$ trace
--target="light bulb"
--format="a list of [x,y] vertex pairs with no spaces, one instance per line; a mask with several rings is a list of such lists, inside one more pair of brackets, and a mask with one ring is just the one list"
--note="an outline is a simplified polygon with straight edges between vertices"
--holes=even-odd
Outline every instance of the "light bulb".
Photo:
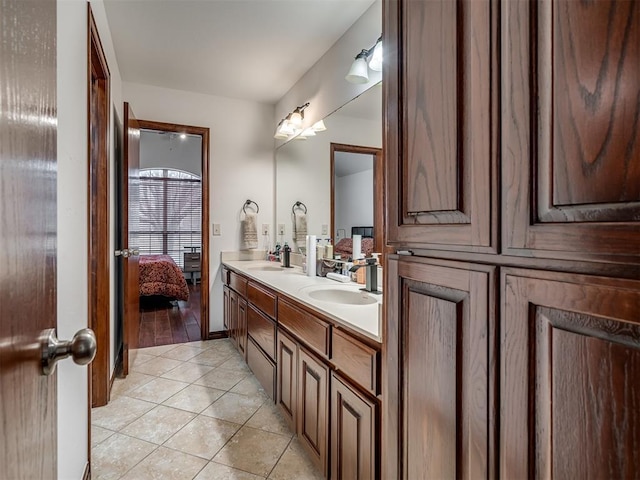
[[375,71],[382,71],[383,65],[383,51],[382,42],[380,38],[375,46],[372,56],[369,62],[369,68]]

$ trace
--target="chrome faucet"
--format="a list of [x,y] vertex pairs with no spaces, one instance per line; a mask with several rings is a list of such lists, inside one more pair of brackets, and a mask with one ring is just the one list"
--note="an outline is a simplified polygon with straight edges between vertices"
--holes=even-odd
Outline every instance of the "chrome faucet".
[[377,274],[377,270],[378,266],[376,258],[366,258],[366,264],[354,265],[349,269],[350,272],[354,272],[361,268],[366,268],[366,277],[365,288],[362,288],[361,290],[376,294],[381,294],[382,292],[378,290],[377,286],[378,284]]

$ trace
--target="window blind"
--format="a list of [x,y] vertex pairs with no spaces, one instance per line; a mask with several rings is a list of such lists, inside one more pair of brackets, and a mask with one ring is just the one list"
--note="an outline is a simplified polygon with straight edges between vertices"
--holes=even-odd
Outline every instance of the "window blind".
[[134,236],[141,254],[165,254],[170,256],[183,269],[183,253],[189,251],[183,247],[201,246],[201,208],[202,200],[201,181],[199,177],[186,172],[169,169],[145,169],[140,171],[140,182],[139,187],[140,209],[139,222],[135,231]]

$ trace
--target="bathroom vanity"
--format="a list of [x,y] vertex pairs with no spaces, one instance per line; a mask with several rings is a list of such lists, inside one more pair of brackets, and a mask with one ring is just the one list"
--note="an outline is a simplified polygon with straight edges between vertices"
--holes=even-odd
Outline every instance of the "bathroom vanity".
[[267,393],[280,407],[291,428],[328,479],[379,478],[380,421],[381,297],[362,292],[358,284],[344,284],[319,277],[307,277],[298,266],[287,270],[272,262],[258,261],[228,261],[223,263],[224,321],[230,337]]

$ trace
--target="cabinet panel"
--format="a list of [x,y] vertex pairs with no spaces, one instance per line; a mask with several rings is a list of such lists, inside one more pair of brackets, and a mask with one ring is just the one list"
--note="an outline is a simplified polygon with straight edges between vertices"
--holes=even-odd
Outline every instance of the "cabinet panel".
[[246,355],[247,331],[247,303],[245,299],[241,297],[238,297],[238,304],[236,336],[237,347],[242,356],[245,357]]
[[375,395],[378,393],[379,353],[378,351],[360,342],[349,335],[341,331],[334,327],[332,330],[332,362],[337,368],[352,380]]
[[384,19],[386,71],[383,86],[388,104],[385,155],[387,163],[387,242],[408,245],[427,245],[431,248],[474,251],[495,252],[497,233],[495,218],[497,210],[496,194],[497,80],[490,72],[496,64],[497,2],[486,0],[471,1],[467,0],[410,1],[398,0],[385,3]]
[[316,317],[297,308],[284,301],[279,301],[278,322],[288,330],[309,346],[325,357],[329,355],[330,333],[330,325]]
[[270,358],[275,359],[276,351],[276,327],[275,323],[260,312],[252,305],[250,305],[248,315],[248,332],[254,340],[265,352]]
[[229,271],[229,283],[230,287],[243,297],[246,297],[247,293],[247,280],[243,277],[239,275],[232,271]]
[[237,339],[238,317],[238,295],[235,291],[231,290],[229,292],[229,321],[228,330],[229,338],[237,348]]
[[276,315],[276,311],[277,299],[276,295],[262,288],[253,282],[249,282],[247,289],[247,297],[250,302],[267,315],[275,319]]
[[640,320],[640,282],[627,281],[507,269],[502,276],[504,307],[501,318],[501,390],[500,473],[503,478],[541,477],[551,472],[555,478],[632,478],[640,471],[640,458],[634,452],[640,452]]
[[492,421],[493,379],[490,360],[494,354],[492,339],[494,268],[459,263],[418,259],[395,260],[389,259],[389,278],[385,360],[386,381],[382,384],[385,409],[385,453],[382,477],[407,479],[424,478],[490,478],[492,468],[489,450]]
[[581,3],[570,0],[503,2],[502,57],[509,68],[502,68],[503,102],[502,137],[503,242],[509,254],[563,258],[591,258],[613,261],[640,263],[640,108],[640,6],[638,2],[619,0]]
[[365,480],[377,478],[376,471],[376,447],[377,443],[376,416],[376,406],[375,402],[354,390],[338,376],[332,373],[331,387],[331,478],[338,480]]
[[281,408],[285,417],[287,420],[292,431],[296,431],[297,419],[297,389],[298,347],[295,341],[279,330],[277,337],[277,371],[276,394],[276,402]]
[[329,368],[310,354],[303,348],[299,348],[298,385],[299,399],[298,412],[298,435],[302,444],[307,450],[313,460],[326,476],[327,470],[328,434]]
[[276,366],[261,350],[250,337],[247,340],[246,355],[247,363],[250,368],[270,398],[274,399],[276,375]]
[[230,310],[230,291],[226,284],[223,288],[223,324],[225,329],[229,330]]

